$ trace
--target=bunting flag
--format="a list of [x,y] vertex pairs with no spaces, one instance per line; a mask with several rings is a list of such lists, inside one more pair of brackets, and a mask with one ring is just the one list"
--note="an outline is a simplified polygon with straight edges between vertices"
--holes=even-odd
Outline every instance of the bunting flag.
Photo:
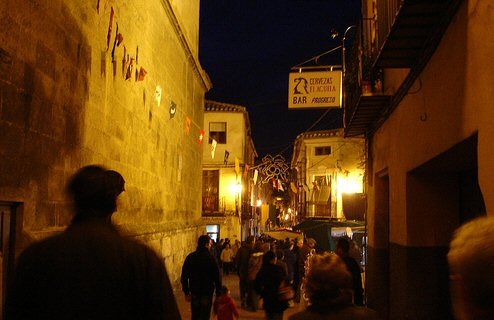
[[155,91],[155,100],[158,106],[159,107],[161,103],[162,95],[162,89],[160,85],[157,85]]
[[174,118],[175,115],[177,110],[177,106],[175,102],[174,101],[170,101],[170,107],[169,111],[170,115],[170,119]]
[[290,182],[290,186],[293,193],[298,193],[298,190],[294,182]]
[[247,164],[245,164],[244,171],[244,173],[243,174],[245,179],[247,178],[249,169],[249,165]]
[[240,173],[240,163],[238,158],[236,156],[235,159],[235,171],[238,176]]
[[215,156],[216,145],[217,147],[217,141],[214,139],[212,139],[211,148],[211,156],[213,160]]
[[272,185],[273,189],[278,190],[277,180],[275,179],[270,180],[272,181]]
[[258,174],[258,170],[256,169],[255,168],[254,173],[253,180],[255,186],[257,184]]
[[186,134],[189,135],[190,131],[191,120],[187,115],[186,120]]
[[284,189],[282,183],[280,179],[277,180],[278,184],[278,189],[279,191],[283,191],[284,193]]
[[229,152],[226,150],[225,149],[224,160],[224,165],[228,165]]
[[198,139],[199,144],[202,144],[204,139],[205,133],[205,131],[204,130],[200,130],[199,136]]

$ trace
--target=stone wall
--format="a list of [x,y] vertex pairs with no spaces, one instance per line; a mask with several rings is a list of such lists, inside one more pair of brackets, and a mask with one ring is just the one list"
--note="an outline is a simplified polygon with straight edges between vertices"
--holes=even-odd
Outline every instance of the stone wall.
[[[197,140],[203,117],[204,93],[211,87],[208,78],[200,66],[197,54],[199,0],[184,6],[164,0],[155,0],[123,2],[114,0],[75,1],[69,0],[3,0],[0,6],[0,200],[23,202],[23,239],[31,240],[62,230],[71,220],[70,208],[64,192],[64,187],[69,177],[80,167],[89,164],[101,164],[122,173],[126,181],[126,192],[121,196],[119,210],[114,219],[127,233],[148,243],[164,256],[172,281],[177,281],[185,254],[194,248],[200,230],[202,149]],[[130,78],[125,80],[124,53],[138,59]],[[117,26],[124,39],[111,56]],[[107,50],[107,35],[112,8],[114,12],[110,43]],[[136,81],[135,71],[142,68],[148,72],[143,81]],[[172,120],[169,115],[170,100],[177,104],[177,113]],[[157,85],[162,88],[161,105],[154,99]],[[187,117],[191,119],[190,134],[184,129]]]

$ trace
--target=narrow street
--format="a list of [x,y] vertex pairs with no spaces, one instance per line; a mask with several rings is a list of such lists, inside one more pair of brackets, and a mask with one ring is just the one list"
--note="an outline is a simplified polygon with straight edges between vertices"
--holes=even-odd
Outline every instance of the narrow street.
[[[231,295],[234,299],[240,314],[239,319],[246,320],[265,319],[264,311],[262,309],[255,312],[251,312],[244,309],[240,308],[240,299],[239,292],[238,279],[237,275],[231,275],[225,276],[224,274],[223,279],[223,283],[231,290]],[[190,309],[190,305],[185,300],[183,293],[179,292],[176,296],[179,307],[183,320],[191,319]],[[301,310],[301,306],[299,304],[295,304],[295,307],[290,308],[285,311],[284,315],[284,319],[286,319],[291,315]]]

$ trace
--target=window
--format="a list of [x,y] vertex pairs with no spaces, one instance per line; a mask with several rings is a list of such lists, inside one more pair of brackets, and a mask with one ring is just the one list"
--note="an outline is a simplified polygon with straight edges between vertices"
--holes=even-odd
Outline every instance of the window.
[[204,170],[203,175],[202,206],[203,212],[217,212],[219,209],[219,170]]
[[220,226],[218,225],[206,225],[206,231],[208,236],[216,242],[218,242],[219,238],[219,234]]
[[210,122],[209,125],[209,144],[213,143],[212,142],[212,138],[216,140],[218,144],[226,144],[226,122]]
[[330,155],[332,151],[331,148],[331,146],[323,146],[319,147],[315,147],[315,156],[319,156]]

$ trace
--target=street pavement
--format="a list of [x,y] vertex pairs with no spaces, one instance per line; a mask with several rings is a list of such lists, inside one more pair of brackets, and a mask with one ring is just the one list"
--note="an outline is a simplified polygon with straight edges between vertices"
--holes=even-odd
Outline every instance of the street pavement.
[[[265,319],[265,315],[263,310],[258,310],[257,312],[253,312],[245,310],[240,307],[240,295],[239,290],[238,275],[223,275],[223,282],[229,289],[231,293],[232,298],[234,299],[240,314],[239,320],[254,320]],[[190,304],[185,301],[184,293],[180,292],[176,295],[177,301],[183,320],[191,319]],[[301,310],[302,308],[299,304],[295,304],[295,306],[284,311],[284,319],[288,319],[288,316],[293,314]],[[213,316],[210,318],[213,319]]]

